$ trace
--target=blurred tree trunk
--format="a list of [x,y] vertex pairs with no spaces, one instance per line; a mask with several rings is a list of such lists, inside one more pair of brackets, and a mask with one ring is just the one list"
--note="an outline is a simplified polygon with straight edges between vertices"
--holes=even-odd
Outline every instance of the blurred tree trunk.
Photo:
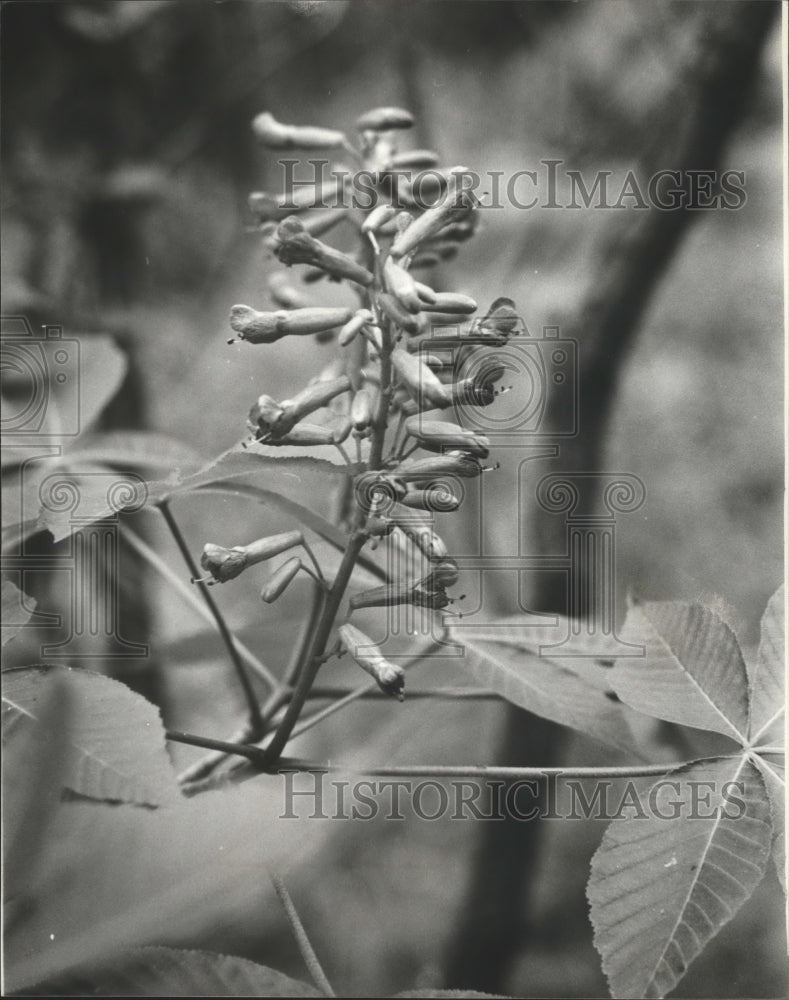
[[[685,210],[663,211],[654,209],[630,213],[624,225],[618,215],[595,257],[597,263],[583,308],[563,324],[562,334],[579,342],[579,435],[561,445],[559,458],[551,460],[550,472],[591,472],[605,469],[605,437],[621,366],[650,300],[689,227],[699,213]],[[679,95],[673,92],[661,117],[665,123],[635,169],[638,178],[647,178],[663,167],[683,171],[718,169],[725,145],[747,110],[764,42],[781,5],[771,2],[708,5],[699,22],[695,59]],[[506,989],[513,957],[528,948],[528,927],[524,925],[524,903],[527,908],[544,834],[544,821],[523,823],[511,819],[501,823],[486,823],[482,829],[463,911],[446,956],[446,983],[497,993]],[[497,763],[504,765],[560,765],[567,732],[557,725],[508,706]],[[567,613],[566,581],[552,577],[534,593],[531,607],[536,611]],[[541,514],[534,534],[542,556],[563,550],[565,523],[554,515]],[[590,489],[581,495],[577,512],[594,514],[598,501]],[[549,426],[557,426],[561,414],[553,413],[548,402]]]

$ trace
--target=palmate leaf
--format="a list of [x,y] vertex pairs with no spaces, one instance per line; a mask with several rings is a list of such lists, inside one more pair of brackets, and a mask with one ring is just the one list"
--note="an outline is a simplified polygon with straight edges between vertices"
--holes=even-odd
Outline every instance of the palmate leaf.
[[785,894],[786,894],[786,863],[785,822],[786,804],[784,766],[779,767],[776,760],[770,760],[755,754],[753,759],[762,776],[770,801],[773,831],[772,853],[777,875]]
[[785,679],[785,589],[782,585],[769,600],[761,622],[761,640],[755,662],[749,666],[750,704],[749,735],[752,744],[783,744],[784,739]]
[[209,952],[159,947],[145,947],[130,950],[98,966],[78,971],[42,985],[46,987],[46,995],[189,997],[211,996],[310,998],[324,995],[309,984],[293,979],[273,969],[242,958]]
[[621,700],[635,709],[664,720],[721,733],[743,745],[747,740],[748,724],[748,678],[744,661],[736,636],[717,615],[704,606],[675,603],[650,603],[630,608],[622,632],[622,640],[646,645],[646,656],[642,659],[618,659],[609,672],[609,682]]
[[58,666],[34,666],[4,672],[2,696],[4,725],[16,729],[26,726],[41,727],[41,709],[46,691],[55,683],[68,696],[70,708],[63,760],[61,764],[63,785],[80,795],[99,800],[155,806],[175,803],[182,797],[165,748],[164,733],[158,709],[123,684],[89,671]]
[[685,812],[670,821],[655,814],[648,818],[613,821],[594,857],[587,891],[597,946],[614,998],[662,997],[673,988],[710,939],[728,922],[756,888],[764,873],[771,843],[770,805],[761,775],[746,755],[697,763],[669,775],[659,793],[654,791],[659,812],[672,816],[671,802],[680,801]]
[[[71,511],[41,509],[36,530],[49,529],[56,543],[91,521],[114,515],[124,510],[123,501],[133,510],[197,490],[232,484],[240,493],[251,486],[259,489],[267,501],[276,504],[293,513],[308,511],[302,502],[312,497],[322,506],[329,490],[357,468],[319,458],[279,454],[279,449],[254,447],[242,448],[239,444],[196,472],[177,470],[165,480],[134,481],[125,498],[121,490],[111,501],[107,495],[107,481],[100,476],[90,476],[95,470],[72,470],[70,474],[79,495],[79,521],[76,525]],[[311,520],[324,524],[330,523],[314,513]]]
[[[591,677],[594,666],[574,660],[552,659],[515,645],[498,640],[507,633],[497,631],[493,633],[487,627],[479,633],[463,628],[453,630],[450,637],[464,645],[463,664],[479,684],[496,692],[509,701],[540,716],[581,731],[604,743],[639,755],[638,745],[629,725],[625,709],[608,696],[600,679]],[[590,676],[581,675],[580,670],[589,672]],[[495,642],[489,638],[491,634],[497,635]]]

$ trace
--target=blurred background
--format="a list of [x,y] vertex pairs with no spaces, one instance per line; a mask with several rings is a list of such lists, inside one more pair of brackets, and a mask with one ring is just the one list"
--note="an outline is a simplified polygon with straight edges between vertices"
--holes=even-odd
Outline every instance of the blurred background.
[[[649,235],[650,252],[638,252],[640,212],[501,208],[484,212],[478,236],[430,278],[433,285],[472,294],[482,305],[505,293],[515,300],[530,330],[552,325],[596,348],[586,395],[592,438],[577,445],[576,464],[634,473],[646,483],[646,504],[618,524],[617,578],[620,589],[650,600],[715,599],[748,648],[755,647],[762,608],[783,577],[783,407],[781,42],[778,3],[495,2],[178,2],[9,2],[2,7],[3,313],[58,325],[79,338],[109,333],[126,356],[127,374],[100,426],[152,429],[182,440],[208,460],[243,437],[248,407],[262,391],[285,399],[326,364],[333,347],[283,341],[261,352],[226,344],[228,309],[238,301],[265,309],[270,262],[249,222],[248,192],[278,187],[275,157],[256,147],[248,124],[257,112],[269,109],[280,121],[350,129],[359,113],[379,104],[405,105],[418,119],[410,144],[438,149],[444,163],[512,173],[553,158],[591,178],[597,170],[704,168],[743,171],[747,200],[739,210],[689,213]],[[331,979],[342,995],[379,995],[398,989],[472,985],[535,997],[598,996],[607,992],[588,923],[583,885],[604,825],[544,821],[525,834],[506,903],[490,888],[488,909],[516,914],[465,966],[459,957],[486,936],[473,885],[485,883],[485,836],[476,824],[412,819],[402,823],[333,824],[319,853],[292,872],[294,896]],[[621,760],[584,739],[560,737],[521,711],[516,725],[530,728],[535,758],[527,762],[501,740],[514,723],[501,706],[412,704],[397,713],[367,701],[298,742],[295,753],[323,758],[354,747],[369,761],[471,762],[470,732],[475,762],[616,763]],[[127,600],[152,653],[130,680],[160,704],[169,725],[221,737],[230,732],[243,708],[217,641],[160,581],[138,572]],[[780,996],[784,989],[783,907],[770,878],[685,977],[676,996]],[[213,497],[179,502],[177,514],[195,554],[207,540],[230,545],[291,524],[238,500]],[[279,912],[213,925],[209,917],[198,945],[248,956],[298,975],[298,960]],[[237,590],[219,595],[234,628],[276,669],[284,663],[299,613],[298,595],[261,615],[257,596]],[[504,467],[500,475],[501,516],[485,527],[495,551],[504,551],[513,526],[506,517],[517,473]],[[151,515],[139,515],[158,552],[184,574],[172,542]],[[601,308],[600,295],[628,299],[624,307]],[[530,580],[533,606],[552,604]],[[609,343],[601,333],[609,320],[622,328]],[[198,755],[178,747],[179,766]]]

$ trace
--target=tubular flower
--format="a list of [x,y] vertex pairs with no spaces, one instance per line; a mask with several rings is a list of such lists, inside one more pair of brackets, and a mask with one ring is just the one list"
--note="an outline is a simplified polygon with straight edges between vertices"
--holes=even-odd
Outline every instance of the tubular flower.
[[[366,287],[372,284],[374,279],[372,273],[352,258],[310,235],[304,224],[296,216],[289,216],[281,222],[276,232],[277,244],[275,252],[279,260],[288,265],[299,264],[309,264],[338,279],[346,279]],[[350,318],[349,314],[344,323]]]
[[253,119],[252,128],[256,137],[263,145],[273,149],[336,148],[343,146],[347,140],[343,132],[320,127],[287,125],[279,122],[268,112],[262,112]]
[[477,458],[460,451],[456,451],[432,457],[406,461],[396,467],[391,473],[406,483],[416,483],[429,481],[444,475],[450,475],[466,478],[474,478],[482,474],[484,470]]
[[427,365],[417,356],[409,353],[401,348],[397,347],[392,352],[391,358],[393,367],[404,385],[417,399],[421,398],[437,406],[446,406],[451,404],[451,397],[449,392]]
[[361,630],[347,623],[340,627],[338,631],[342,645],[358,665],[375,679],[382,691],[397,698],[402,702],[404,698],[405,675],[402,668],[386,660],[377,646]]
[[424,448],[441,452],[449,448],[459,448],[479,458],[487,458],[489,454],[489,441],[487,437],[476,434],[455,424],[439,421],[423,420],[417,416],[407,418],[405,425],[407,431]]
[[[462,189],[462,177],[465,168],[454,168],[457,172],[453,174],[444,199],[437,205],[429,209],[411,223],[405,231],[398,235],[391,247],[391,254],[396,260],[412,252],[427,240],[437,235],[446,224],[462,220],[477,206],[477,198]],[[460,189],[458,185],[458,176],[461,181]]]
[[264,537],[246,546],[237,546],[229,549],[209,542],[204,547],[201,559],[201,566],[212,575],[213,580],[208,582],[225,582],[236,577],[249,566],[265,561],[280,553],[303,543],[303,533],[297,530]]
[[288,335],[305,335],[323,332],[345,324],[351,317],[351,310],[344,308],[310,307],[278,310],[273,312],[263,312],[257,311],[246,305],[236,305],[231,308],[230,325],[241,339],[253,344],[272,343]]

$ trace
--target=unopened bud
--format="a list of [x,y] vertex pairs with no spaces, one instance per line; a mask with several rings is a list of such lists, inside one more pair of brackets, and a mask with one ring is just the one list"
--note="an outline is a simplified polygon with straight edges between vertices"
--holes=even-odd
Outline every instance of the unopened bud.
[[386,660],[377,646],[362,631],[347,623],[339,628],[338,632],[343,646],[358,665],[375,679],[382,691],[404,701],[405,674],[402,668]]
[[372,322],[373,318],[372,313],[368,310],[364,309],[356,312],[352,318],[343,326],[339,333],[338,340],[340,346],[346,346],[354,340],[359,332],[366,323]]
[[390,256],[386,260],[383,271],[387,287],[400,305],[409,313],[415,314],[421,310],[423,303],[420,297],[413,277]]
[[457,582],[459,577],[459,570],[457,562],[450,557],[444,557],[439,559],[426,579],[426,581],[431,587],[446,588],[454,586]]
[[[406,230],[397,237],[392,246],[391,253],[396,259],[410,253],[426,240],[436,236],[445,225],[464,218],[477,204],[477,199],[462,188],[462,168],[456,168],[460,173],[453,176],[443,200],[412,222]],[[459,188],[458,179],[461,183]]]
[[386,293],[379,293],[377,296],[377,301],[380,308],[393,323],[410,334],[415,334],[419,333],[421,328],[418,318],[404,309],[395,297]]
[[276,305],[284,309],[294,309],[308,306],[308,300],[302,291],[290,284],[286,275],[281,272],[275,272],[270,277],[268,283],[271,299]]
[[450,394],[438,378],[420,358],[400,348],[395,348],[392,352],[391,358],[393,367],[404,384],[416,397],[425,399],[437,406],[449,406]]
[[429,481],[442,475],[451,475],[463,478],[474,478],[480,475],[485,471],[475,457],[461,453],[448,453],[427,458],[412,460],[402,463],[393,470],[393,475],[408,483]]
[[413,115],[405,109],[394,107],[381,107],[372,109],[359,117],[356,123],[356,127],[360,132],[367,131],[383,131],[407,129],[412,127],[414,123]]
[[441,484],[424,489],[409,490],[400,502],[409,508],[420,509],[436,513],[452,512],[458,509],[460,505],[460,501],[445,485]]
[[360,391],[355,394],[351,406],[351,420],[356,431],[363,431],[368,428],[373,418],[375,403],[372,390],[363,387]]
[[390,205],[381,204],[374,208],[365,219],[362,225],[362,232],[366,234],[377,232],[397,215],[397,209]]
[[476,311],[478,307],[476,301],[471,297],[457,293],[435,293],[435,301],[424,307],[431,312],[441,312],[452,315],[461,315],[470,314]]
[[299,557],[293,557],[280,566],[272,575],[269,581],[261,590],[261,599],[266,603],[273,603],[285,591],[303,565]]
[[390,158],[390,166],[399,169],[422,170],[431,169],[437,166],[440,161],[438,154],[432,151],[423,149],[399,152]]
[[330,445],[335,443],[335,432],[333,428],[303,422],[298,424],[285,434],[276,438],[266,439],[264,443],[276,446],[288,445],[301,446],[311,446]]
[[428,305],[432,305],[436,303],[438,294],[429,286],[421,282],[415,282],[415,286],[418,294],[422,302]]
[[409,417],[405,425],[407,432],[424,447],[433,450],[441,451],[450,448],[460,448],[480,458],[486,458],[489,453],[489,438],[451,423],[440,421],[423,420],[418,417]]
[[345,134],[340,131],[318,127],[286,125],[277,121],[269,112],[263,112],[256,116],[251,125],[256,138],[264,145],[273,149],[336,148],[344,146],[346,140]]

